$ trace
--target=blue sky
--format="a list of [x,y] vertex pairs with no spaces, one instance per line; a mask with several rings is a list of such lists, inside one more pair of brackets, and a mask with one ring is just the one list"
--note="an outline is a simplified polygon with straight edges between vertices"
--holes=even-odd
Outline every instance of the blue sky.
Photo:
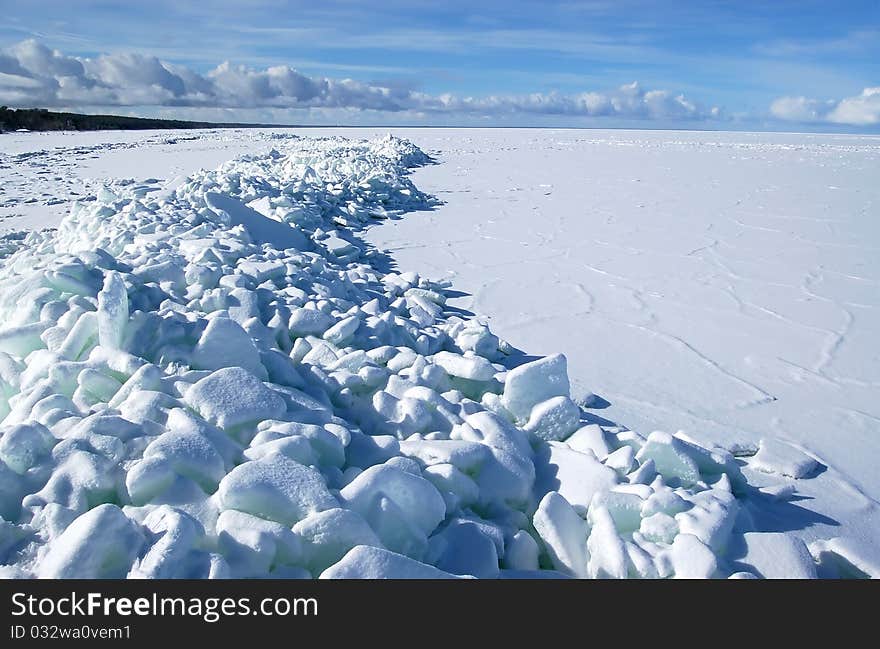
[[565,125],[641,125],[655,127],[755,127],[876,132],[880,119],[880,65],[880,1],[650,2],[636,0],[565,2],[354,1],[290,2],[259,0],[248,2],[37,0],[30,2],[0,0],[0,49],[0,103],[84,109],[115,108],[114,112],[286,122]]

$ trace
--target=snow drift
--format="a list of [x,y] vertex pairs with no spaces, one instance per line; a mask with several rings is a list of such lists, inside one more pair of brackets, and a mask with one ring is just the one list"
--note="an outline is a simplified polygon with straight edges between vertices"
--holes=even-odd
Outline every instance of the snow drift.
[[[815,560],[797,537],[750,531],[740,504],[749,489],[732,454],[658,431],[646,437],[619,426],[599,426],[571,400],[565,356],[557,355],[528,362],[482,324],[446,307],[446,285],[388,269],[388,261],[353,234],[366,223],[434,205],[407,177],[408,168],[428,162],[427,156],[407,142],[391,137],[369,141],[293,138],[265,155],[242,157],[166,188],[157,183],[108,183],[91,202],[75,203],[59,229],[6,240],[0,279],[0,574],[7,577],[74,578],[253,578],[613,577],[816,576]],[[841,543],[819,547],[826,559],[850,566]]]

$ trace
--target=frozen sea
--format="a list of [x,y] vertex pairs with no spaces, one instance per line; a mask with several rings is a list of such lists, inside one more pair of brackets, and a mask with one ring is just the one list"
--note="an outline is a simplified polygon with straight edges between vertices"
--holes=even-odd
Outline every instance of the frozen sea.
[[[766,506],[760,528],[795,533],[807,542],[842,535],[852,538],[875,565],[880,561],[880,344],[880,137],[837,135],[603,130],[385,129],[294,129],[302,136],[368,137],[389,132],[412,141],[436,161],[413,172],[414,185],[444,201],[438,207],[372,226],[364,237],[390,254],[399,270],[450,281],[461,294],[452,304],[484,319],[495,333],[533,356],[562,352],[568,357],[573,397],[597,419],[618,423],[645,435],[654,430],[680,431],[701,443],[719,445],[741,456],[753,455],[760,447],[796,450],[818,461],[810,473],[797,478],[779,474],[785,458],[775,458],[775,474],[745,468],[749,481],[757,486],[790,482],[798,496],[784,507]],[[269,130],[17,134],[0,135],[0,231],[56,227],[73,199],[85,196],[105,178],[159,179],[168,181],[247,153],[265,152],[276,144]]]

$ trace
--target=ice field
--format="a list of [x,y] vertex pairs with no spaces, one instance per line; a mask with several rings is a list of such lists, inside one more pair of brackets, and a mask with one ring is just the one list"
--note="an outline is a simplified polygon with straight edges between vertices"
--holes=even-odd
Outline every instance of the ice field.
[[295,130],[18,134],[0,136],[0,333],[0,575],[7,577],[642,577],[865,577],[879,574],[880,349],[876,344],[880,274],[877,171],[880,137],[820,135],[558,130],[406,129],[303,129]]

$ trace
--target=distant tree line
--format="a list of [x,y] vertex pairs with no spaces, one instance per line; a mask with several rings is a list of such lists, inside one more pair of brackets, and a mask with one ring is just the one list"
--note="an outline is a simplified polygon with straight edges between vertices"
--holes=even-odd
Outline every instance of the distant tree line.
[[160,119],[110,115],[91,115],[62,112],[53,112],[46,109],[11,109],[5,106],[0,106],[0,133],[25,129],[33,131],[73,130],[78,131],[105,130],[179,129],[249,127],[265,126],[258,124],[228,123],[218,123]]

